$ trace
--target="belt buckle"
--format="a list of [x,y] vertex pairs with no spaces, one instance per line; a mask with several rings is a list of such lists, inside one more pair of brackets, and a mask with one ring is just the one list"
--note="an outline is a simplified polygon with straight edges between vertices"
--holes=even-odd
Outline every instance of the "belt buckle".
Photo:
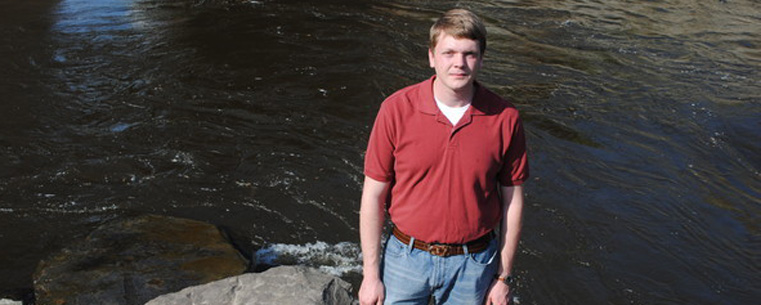
[[428,248],[428,252],[433,255],[438,256],[444,257],[449,255],[449,246],[440,244],[430,244]]

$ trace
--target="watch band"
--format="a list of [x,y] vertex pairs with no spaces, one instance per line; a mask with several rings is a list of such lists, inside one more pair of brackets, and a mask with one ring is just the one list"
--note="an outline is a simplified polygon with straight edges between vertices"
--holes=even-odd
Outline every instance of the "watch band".
[[508,275],[504,277],[498,276],[500,275],[495,275],[495,279],[498,281],[502,282],[507,285],[507,286],[512,287],[514,280],[513,276],[512,275]]

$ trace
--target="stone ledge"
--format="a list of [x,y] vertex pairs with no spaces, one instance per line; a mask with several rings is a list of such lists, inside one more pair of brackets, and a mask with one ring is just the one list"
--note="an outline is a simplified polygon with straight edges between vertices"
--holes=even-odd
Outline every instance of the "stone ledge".
[[301,266],[281,266],[273,268],[261,273],[250,273],[184,289],[178,292],[160,296],[150,301],[144,305],[181,305],[192,304],[225,305],[275,304],[286,305],[349,305],[357,303],[352,297],[350,284],[337,277],[329,275],[312,268]]

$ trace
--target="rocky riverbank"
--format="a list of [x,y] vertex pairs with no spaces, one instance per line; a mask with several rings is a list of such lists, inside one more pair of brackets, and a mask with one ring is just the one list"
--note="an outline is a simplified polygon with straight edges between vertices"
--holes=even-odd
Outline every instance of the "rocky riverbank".
[[[34,276],[34,291],[37,305],[70,305],[87,304],[116,305],[152,305],[197,303],[212,304],[352,304],[351,285],[337,277],[325,274],[313,268],[294,266],[275,267],[261,273],[245,273],[249,268],[249,263],[233,246],[219,229],[210,224],[193,220],[153,215],[143,215],[108,222],[100,226],[84,239],[61,250],[40,263]],[[7,300],[7,304],[20,305],[21,302]]]
[[231,305],[264,304],[335,305],[348,305],[356,303],[351,296],[351,285],[337,277],[326,274],[315,269],[302,266],[282,266],[273,268],[261,273],[250,273],[184,289],[178,292],[160,296],[150,301],[144,305],[175,305],[198,304]]

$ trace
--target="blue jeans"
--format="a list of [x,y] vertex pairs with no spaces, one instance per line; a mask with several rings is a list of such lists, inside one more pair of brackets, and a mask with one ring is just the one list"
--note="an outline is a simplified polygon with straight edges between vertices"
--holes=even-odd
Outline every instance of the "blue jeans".
[[393,304],[410,304],[427,305],[431,296],[435,299],[434,304],[469,304],[478,305],[483,304],[486,293],[492,281],[498,266],[498,242],[496,238],[492,239],[487,249],[478,253],[470,253],[445,257],[436,256],[413,247],[414,239],[408,244],[404,244],[391,234],[386,244],[381,271],[385,290],[385,298],[384,305]]

